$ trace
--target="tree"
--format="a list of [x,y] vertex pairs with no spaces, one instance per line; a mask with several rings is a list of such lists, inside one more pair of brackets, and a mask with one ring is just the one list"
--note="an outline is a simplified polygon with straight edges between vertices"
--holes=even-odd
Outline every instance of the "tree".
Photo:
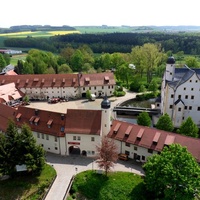
[[27,170],[32,172],[33,173],[40,173],[44,165],[44,151],[42,147],[37,145],[35,140],[30,129],[26,124],[22,125],[21,130],[21,132],[19,132],[14,122],[13,121],[9,121],[7,129],[5,135],[4,134],[0,134],[0,173],[11,176],[15,175],[16,171],[16,165],[26,165]]
[[148,90],[153,92],[153,94],[156,94],[158,90],[158,85],[156,80],[154,79],[153,78],[149,85]]
[[62,64],[62,65],[58,67],[58,72],[59,74],[72,73],[73,72],[71,68],[66,64]]
[[148,113],[147,112],[143,112],[139,114],[137,118],[137,124],[139,125],[146,126],[150,127],[151,125],[151,119]]
[[144,180],[148,191],[153,192],[156,197],[163,197],[166,199],[178,199],[189,200],[194,199],[194,195],[199,193],[200,189],[200,168],[194,157],[190,154],[186,148],[178,144],[173,144],[168,147],[164,147],[163,151],[159,154],[154,154],[153,156],[149,157],[147,161],[143,166],[145,173],[145,178]]
[[115,144],[113,139],[111,139],[106,136],[104,136],[101,141],[101,145],[96,147],[97,149],[98,155],[99,153],[98,160],[96,162],[98,163],[98,167],[105,170],[105,174],[107,175],[108,171],[110,171],[111,168],[114,167],[114,162],[116,162],[118,158],[118,153],[116,144]]
[[156,125],[156,128],[162,130],[171,132],[174,129],[173,124],[171,119],[167,113],[166,113],[160,117]]
[[83,54],[80,50],[76,50],[72,56],[71,57],[71,61],[70,59],[71,66],[70,66],[72,70],[77,72],[82,71],[82,67],[84,63],[84,58]]
[[198,134],[199,130],[197,126],[194,122],[191,117],[189,117],[184,121],[183,121],[180,127],[177,131],[178,133],[188,136],[198,138]]
[[191,68],[199,68],[200,65],[196,57],[192,56],[189,56],[184,59],[187,66]]
[[0,52],[0,73],[5,66],[6,66],[6,62],[2,54]]
[[86,93],[86,97],[87,99],[91,99],[91,94],[90,90],[87,90]]

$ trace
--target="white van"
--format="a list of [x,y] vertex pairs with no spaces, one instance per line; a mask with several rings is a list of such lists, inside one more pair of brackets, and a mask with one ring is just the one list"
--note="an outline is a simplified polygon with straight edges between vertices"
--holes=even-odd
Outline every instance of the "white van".
[[91,101],[95,101],[96,97],[96,95],[95,94],[91,94],[91,98],[90,99]]

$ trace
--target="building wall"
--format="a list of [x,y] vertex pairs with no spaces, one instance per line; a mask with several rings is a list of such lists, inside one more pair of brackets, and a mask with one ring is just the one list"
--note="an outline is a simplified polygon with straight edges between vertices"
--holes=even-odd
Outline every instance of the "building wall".
[[87,89],[88,90],[93,94],[94,94],[98,97],[99,96],[105,96],[105,95],[109,96],[113,95],[114,89],[115,91],[115,86],[113,85],[107,85],[103,86],[88,86],[82,87],[80,88],[81,94],[86,93]]
[[[32,131],[33,135],[36,140],[37,144],[42,146],[43,147],[45,151],[57,154],[61,154],[61,152],[59,138],[54,136],[41,133]],[[63,154],[63,151],[62,152]]]
[[[80,148],[80,153],[82,153],[82,151],[86,151],[88,157],[92,156],[96,156],[96,146],[100,144],[101,139],[100,135],[96,135],[78,134],[66,134],[65,138],[66,142],[67,155],[69,155],[69,147],[71,146],[75,146],[79,148]],[[93,140],[95,141],[92,141]]]
[[[168,86],[167,85],[168,90],[165,91],[165,99],[163,103],[164,103],[164,112],[168,113],[171,117],[174,115],[173,121],[175,126],[179,127],[181,123],[180,121],[180,117],[179,115],[179,119],[175,117],[174,112],[175,111],[173,106],[175,101],[179,99],[179,98],[184,102],[184,106],[185,107],[180,110],[183,111],[182,117],[181,117],[183,122],[186,119],[190,116],[199,127],[200,125],[200,121],[199,117],[200,111],[200,100],[199,102],[200,96],[200,81],[196,75],[195,73],[191,78],[177,88],[175,93],[173,89]],[[177,116],[178,112],[176,115]]]

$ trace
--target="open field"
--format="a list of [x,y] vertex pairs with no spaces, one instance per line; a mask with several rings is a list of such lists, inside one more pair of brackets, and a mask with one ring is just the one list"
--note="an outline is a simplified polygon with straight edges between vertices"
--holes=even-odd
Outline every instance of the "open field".
[[15,55],[14,54],[11,58],[10,64],[15,65],[13,66],[17,65],[18,60],[25,60],[27,55],[28,54],[22,53],[24,54]]

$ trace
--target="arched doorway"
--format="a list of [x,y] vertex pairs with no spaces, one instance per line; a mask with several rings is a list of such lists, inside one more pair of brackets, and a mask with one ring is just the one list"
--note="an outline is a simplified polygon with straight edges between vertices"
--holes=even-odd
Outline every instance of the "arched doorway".
[[83,156],[87,156],[87,152],[84,150],[83,149],[82,154]]
[[81,152],[79,147],[77,146],[70,146],[69,149],[69,155],[80,155],[80,151]]

